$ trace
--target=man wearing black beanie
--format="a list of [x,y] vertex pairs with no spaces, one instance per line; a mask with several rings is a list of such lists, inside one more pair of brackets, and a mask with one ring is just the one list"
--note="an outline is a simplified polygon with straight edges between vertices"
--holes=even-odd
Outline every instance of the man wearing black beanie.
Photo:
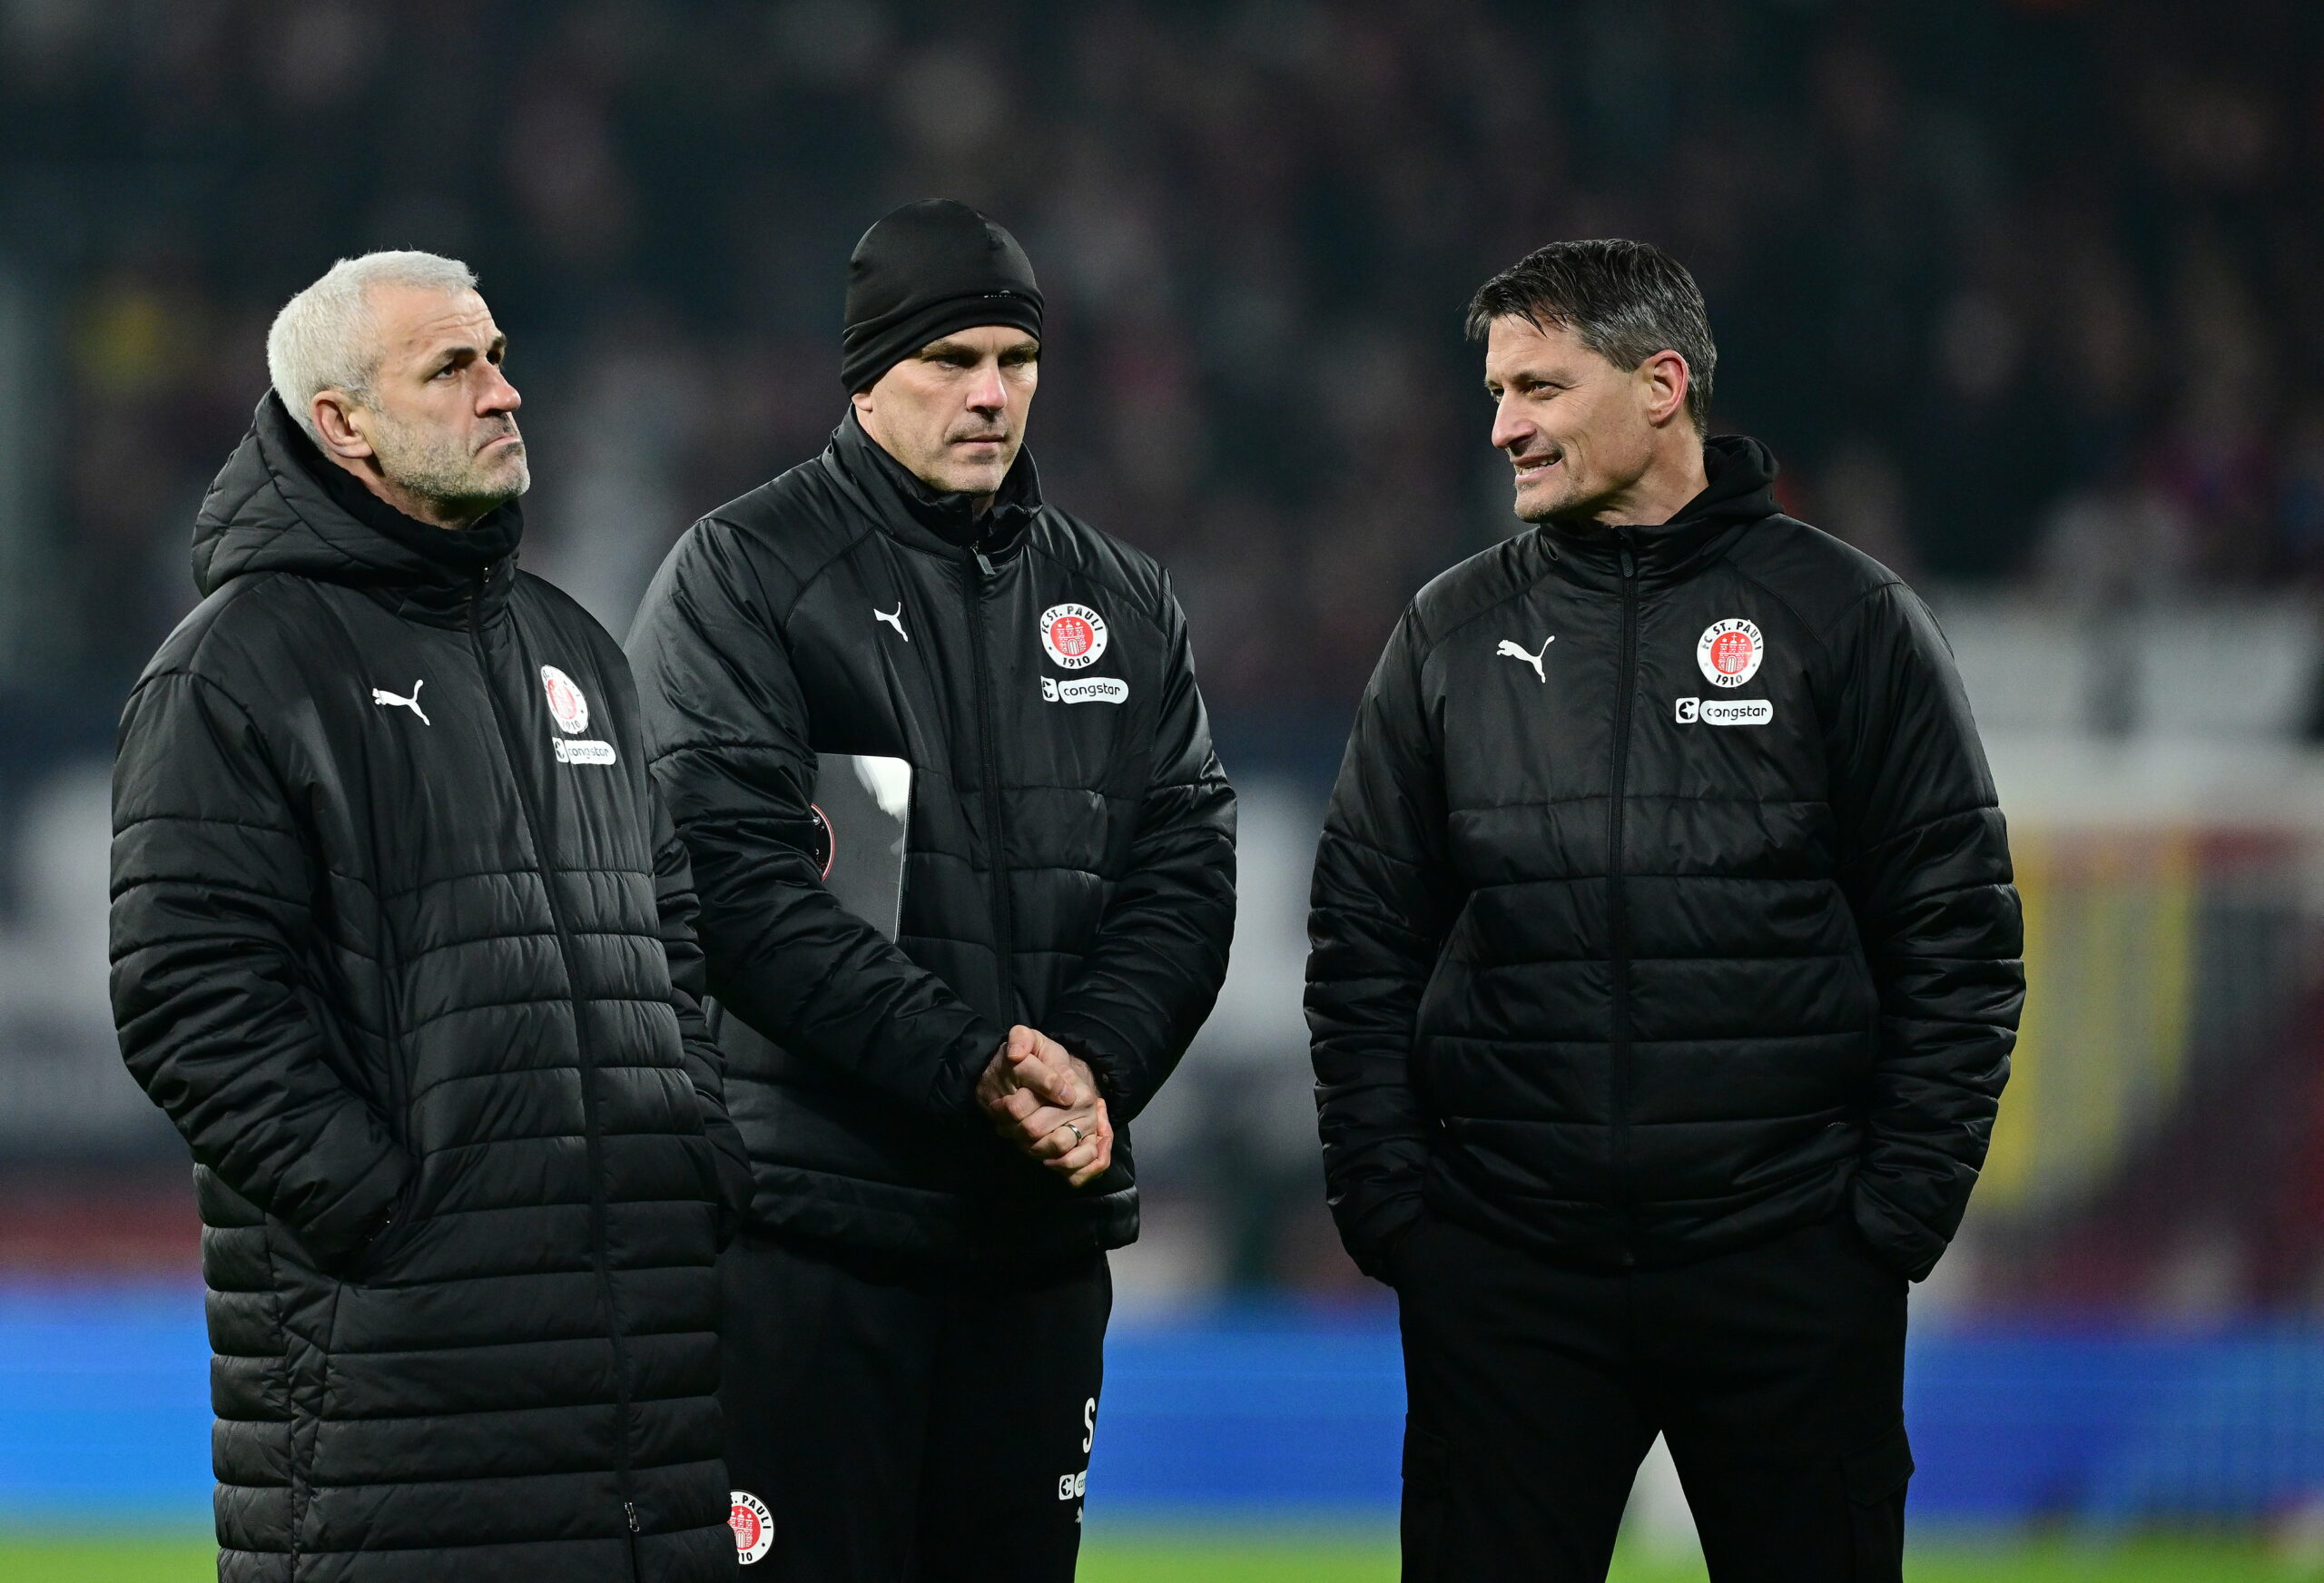
[[[1031,1583],[1073,1577],[1111,1293],[1104,1254],[1137,1234],[1128,1125],[1172,1070],[1217,994],[1233,926],[1233,798],[1212,751],[1179,605],[1154,562],[1046,503],[1022,438],[1039,376],[1042,295],[1009,232],[966,205],[940,200],[901,208],[865,233],[851,259],[842,371],[852,406],[824,452],[699,521],[673,550],[630,635],[653,768],[694,861],[732,1110],[752,1156],[756,1194],[745,1232],[723,1262],[724,1410],[738,1551],[773,1577],[830,1583],[1005,1578]],[[901,831],[845,810],[868,786]]]
[[1009,231],[963,203],[939,200],[907,205],[866,231],[850,261],[842,361],[842,379],[850,395],[868,390],[894,365],[952,331],[990,325],[1017,329],[1039,347],[1044,302],[1025,253]]

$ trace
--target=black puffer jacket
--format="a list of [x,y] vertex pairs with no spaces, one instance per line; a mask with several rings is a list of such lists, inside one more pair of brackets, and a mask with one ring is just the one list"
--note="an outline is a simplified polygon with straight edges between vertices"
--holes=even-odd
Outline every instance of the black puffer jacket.
[[193,557],[205,600],[155,655],[126,706],[115,780],[112,991],[127,1065],[193,1146],[209,1295],[223,1579],[700,1579],[734,1570],[717,1410],[715,1236],[722,1171],[738,1207],[747,1175],[703,1022],[687,866],[647,778],[626,663],[612,640],[573,602],[513,566],[514,508],[457,536],[401,519],[327,464],[271,396],[202,506]]
[[1885,568],[1773,508],[1771,461],[1755,441],[1711,441],[1709,489],[1667,526],[1534,529],[1470,559],[1423,588],[1394,634],[1364,698],[1327,820],[1315,878],[1308,1003],[1330,1193],[1344,1241],[1368,1269],[1425,1202],[1480,1231],[1577,1262],[1669,1263],[1718,1253],[1852,1206],[1855,1221],[1893,1268],[1925,1274],[1956,1227],[1984,1152],[2022,1001],[2021,930],[2003,822],[1950,652],[1922,603]]
[[[1122,1244],[1136,1236],[1137,1203],[1126,1125],[1167,1077],[1213,1003],[1224,972],[1233,919],[1233,797],[1213,753],[1178,605],[1152,561],[1041,502],[1030,457],[1021,456],[988,519],[972,520],[956,498],[935,498],[865,436],[850,415],[824,454],[712,514],[687,532],[646,595],[630,638],[659,779],[694,862],[710,984],[722,1007],[765,1037],[729,1043],[729,1098],[756,1167],[756,1223],[814,1240],[947,1259],[1042,1258]],[[1089,1062],[1118,1125],[1114,1169],[1079,1192],[1001,1143],[973,1103],[973,1086],[1013,1021],[1040,1028]],[[821,888],[810,806],[819,752],[902,757],[914,768],[900,938],[892,944]],[[1044,654],[1043,616],[1072,605],[1078,615],[1069,668]]]

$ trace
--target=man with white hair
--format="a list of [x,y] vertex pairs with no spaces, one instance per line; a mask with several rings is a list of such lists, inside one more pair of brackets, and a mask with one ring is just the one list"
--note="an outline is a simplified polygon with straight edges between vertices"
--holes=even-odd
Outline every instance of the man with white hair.
[[342,261],[284,307],[268,339],[273,388],[200,510],[192,561],[204,600],[160,649],[127,703],[115,774],[112,991],[126,1063],[192,1145],[205,1234],[222,1578],[686,1580],[730,1575],[734,1564],[718,1422],[715,1251],[748,1192],[748,1165],[723,1100],[721,1057],[704,1030],[688,865],[646,774],[634,692],[621,650],[577,605],[513,565],[528,468],[501,335],[464,265],[424,253],[386,252]]

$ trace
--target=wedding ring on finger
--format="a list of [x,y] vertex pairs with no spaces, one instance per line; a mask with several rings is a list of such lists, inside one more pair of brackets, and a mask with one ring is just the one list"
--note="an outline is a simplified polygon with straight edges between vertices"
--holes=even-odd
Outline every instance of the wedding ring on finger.
[[1085,1135],[1078,1125],[1068,1120],[1063,1124],[1074,1136],[1076,1147],[1085,1141]]

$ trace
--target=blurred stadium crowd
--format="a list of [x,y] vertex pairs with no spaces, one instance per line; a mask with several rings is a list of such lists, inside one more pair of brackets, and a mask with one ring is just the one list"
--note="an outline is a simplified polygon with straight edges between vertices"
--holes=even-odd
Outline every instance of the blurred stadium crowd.
[[119,685],[190,602],[185,525],[262,386],[261,332],[274,307],[340,254],[419,246],[467,258],[512,338],[540,479],[527,556],[621,629],[643,579],[691,516],[812,452],[838,416],[837,310],[846,249],[891,202],[942,192],[986,206],[1025,237],[1051,299],[1047,387],[1033,439],[1054,497],[1170,563],[1189,605],[1213,706],[1229,717],[1344,713],[1403,601],[1422,579],[1510,525],[1459,310],[1482,275],[1550,237],[1630,233],[1669,246],[1703,280],[1721,346],[1717,425],[1761,434],[1783,457],[1791,506],[1914,575],[1956,580],[2235,584],[2324,573],[2324,402],[2299,372],[2324,352],[2324,301],[2309,284],[2324,170],[2324,15],[2298,0],[2196,8],[2157,0],[1928,0],[1910,7],[1784,0],[1094,3],[998,0],[968,13],[910,0],[458,5],[443,0],[4,0],[0,12],[0,252],[36,314],[54,531],[14,557],[50,584],[14,670]]
[[[663,552],[693,517],[815,451],[842,411],[837,346],[846,252],[895,203],[941,193],[987,208],[1027,243],[1049,297],[1044,389],[1031,433],[1049,496],[1172,567],[1245,818],[1236,962],[1212,1027],[1138,1133],[1147,1235],[1117,1267],[1125,1297],[1364,1290],[1324,1216],[1295,986],[1319,794],[1380,642],[1419,583],[1514,526],[1462,309],[1483,277],[1551,238],[1627,234],[1662,243],[1700,277],[1720,348],[1714,427],[1758,434],[1784,460],[1784,501],[1933,591],[1995,756],[2029,911],[2028,1028],[1965,1240],[1923,1295],[1961,1325],[1925,1356],[1915,1419],[1941,1511],[2324,1511],[2324,760],[2293,751],[2324,726],[2324,8],[2309,0],[989,0],[973,9],[903,0],[0,0],[0,1322],[11,1282],[191,1276],[194,1233],[181,1145],[121,1070],[104,997],[104,769],[125,684],[193,598],[186,556],[194,509],[264,388],[263,334],[275,308],[340,255],[410,246],[465,258],[507,331],[536,469],[524,557],[620,631]],[[2259,1326],[2180,1359],[2008,1327],[2030,1313],[2118,1325]],[[0,1426],[0,1499],[44,1477],[48,1441]],[[1401,1398],[1384,1362],[1374,1441],[1391,1447]],[[1274,1388],[1237,1363],[1220,1389],[1243,1404]],[[118,1447],[90,1461],[94,1490],[126,1466]],[[149,1438],[141,1398],[120,1444]]]
[[[836,372],[844,256],[866,224],[900,201],[947,193],[986,207],[1026,241],[1049,298],[1044,388],[1031,438],[1050,497],[1163,558],[1182,591],[1224,752],[1247,795],[1238,973],[1169,1104],[1141,1123],[1141,1156],[1205,1205],[1210,1280],[1353,1286],[1321,1213],[1295,985],[1316,792],[1382,638],[1421,581],[1514,526],[1461,310],[1483,276],[1551,237],[1625,233],[1665,244],[1702,279],[1720,347],[1714,427],[1758,433],[1782,457],[1787,506],[1938,590],[2006,589],[2039,613],[2012,639],[1945,610],[1988,730],[2043,742],[2083,728],[2081,673],[2020,663],[2091,609],[2100,678],[2134,675],[2141,649],[2208,653],[2207,683],[2166,671],[2181,720],[2214,723],[2253,692],[2243,618],[2169,640],[2119,615],[2191,594],[2301,599],[2324,574],[2324,297],[2309,280],[2324,229],[2324,10],[2299,0],[2197,8],[2162,0],[993,0],[970,13],[918,0],[0,0],[0,1149],[100,1161],[124,1149],[155,1162],[154,1212],[90,1222],[92,1195],[44,1165],[0,1202],[0,1267],[44,1264],[139,1228],[178,1227],[130,1262],[168,1264],[192,1234],[176,1143],[121,1074],[103,1003],[102,767],[124,684],[193,598],[185,554],[194,507],[263,388],[262,336],[274,309],[340,255],[416,246],[467,259],[507,331],[536,469],[525,557],[620,630],[662,553],[692,517],[816,450],[843,408]],[[2049,963],[2049,1019],[2033,1026],[1979,1214],[1995,1231],[1980,1292],[2061,1288],[2106,1298],[2151,1282],[2150,1181],[2181,1136],[2206,1159],[2271,1161],[2187,1232],[2199,1265],[2234,1222],[2278,1253],[2196,1287],[2304,1303],[2319,1252],[2302,1218],[2317,1189],[2278,1170],[2324,1133],[2324,1098],[2303,1098],[2324,1029],[2312,907],[2299,860],[2212,861],[2221,844],[2123,838],[2122,859],[2037,860],[2056,801],[2012,803]],[[2270,626],[2291,706],[2316,669],[2311,615]],[[1142,1258],[1194,1285],[1161,1192]],[[2280,1119],[2274,1145],[2249,1147],[2254,1105]],[[2099,1195],[2103,1235],[2059,1219]]]

